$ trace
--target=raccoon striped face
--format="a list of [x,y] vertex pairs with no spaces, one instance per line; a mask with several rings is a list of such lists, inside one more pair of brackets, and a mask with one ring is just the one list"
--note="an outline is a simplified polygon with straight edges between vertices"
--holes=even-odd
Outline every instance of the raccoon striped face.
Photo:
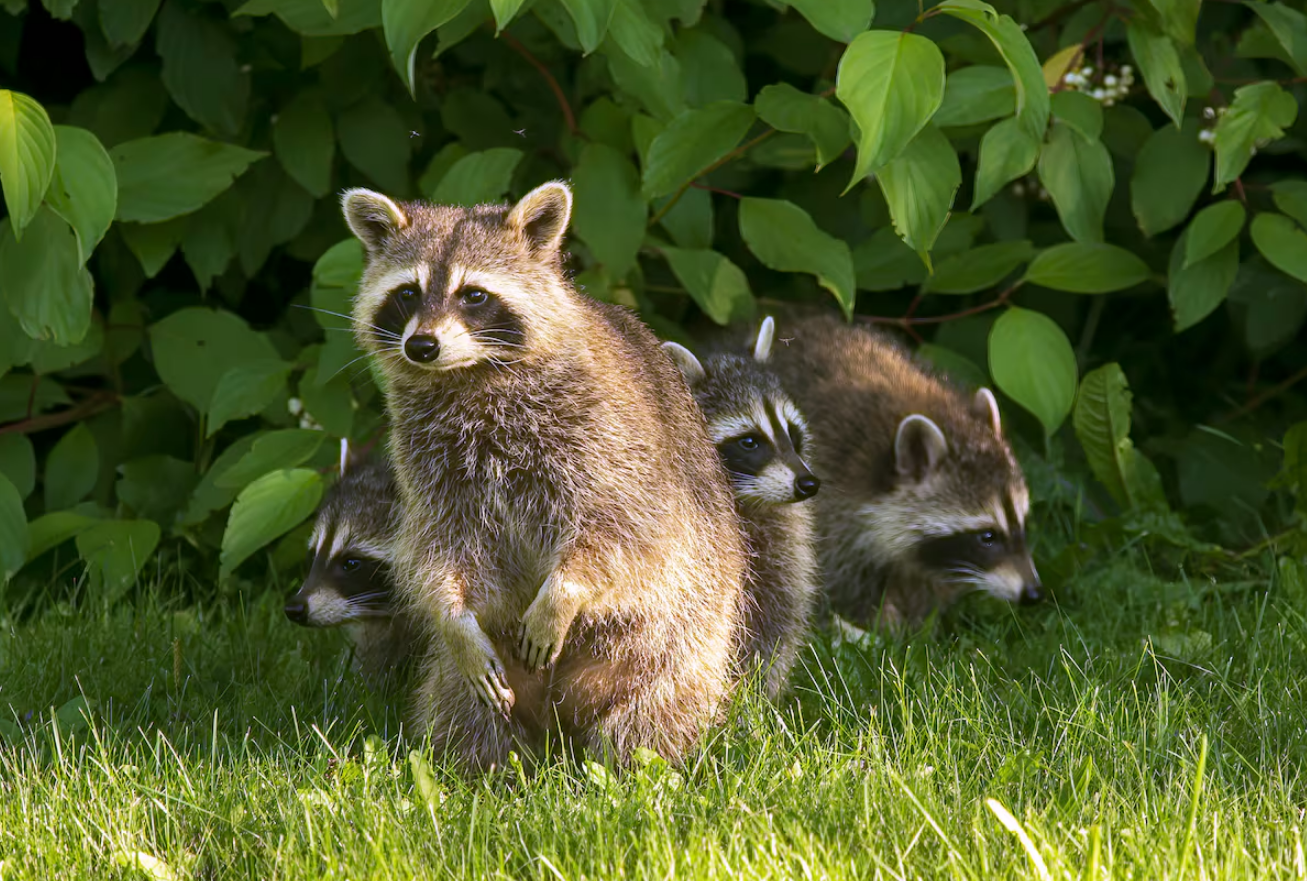
[[802,501],[816,495],[821,483],[802,459],[807,430],[806,425],[794,405],[787,398],[758,398],[746,413],[718,413],[708,419],[709,433],[731,478],[736,495],[743,499],[766,503],[788,503]]
[[1017,498],[1008,497],[992,500],[991,512],[975,518],[958,531],[926,537],[915,547],[919,564],[937,573],[945,581],[983,590],[1000,599],[1027,604],[1038,602],[1042,597],[1042,587],[1027,545],[1025,517],[1028,512],[1028,498],[1022,486]]
[[384,617],[392,615],[390,568],[383,551],[350,541],[344,529],[333,535],[333,530],[320,524],[311,541],[308,556],[309,574],[300,590],[285,604],[286,616],[295,623],[310,627],[330,627],[365,618]]

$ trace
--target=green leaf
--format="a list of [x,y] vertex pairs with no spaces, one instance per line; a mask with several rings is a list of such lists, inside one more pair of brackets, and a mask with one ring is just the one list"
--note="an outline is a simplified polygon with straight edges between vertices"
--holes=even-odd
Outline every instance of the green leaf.
[[493,148],[465,156],[457,161],[442,179],[432,195],[432,200],[438,203],[470,206],[499,200],[509,189],[513,174],[524,155],[520,150],[508,148]]
[[330,435],[338,437],[349,437],[352,431],[355,415],[355,404],[348,377],[320,375],[318,367],[312,365],[304,373],[299,384],[298,391],[305,409]]
[[35,452],[31,441],[25,434],[11,433],[0,435],[0,475],[7,477],[16,489],[21,499],[26,499],[35,488],[36,474]]
[[700,189],[688,189],[661,221],[661,225],[671,236],[673,241],[680,247],[692,249],[710,249],[713,241],[714,229],[714,210],[711,195],[708,191]]
[[897,290],[906,286],[921,284],[927,277],[927,269],[920,257],[900,239],[890,226],[879,230],[854,248],[852,254],[855,269],[857,289],[874,291]]
[[1187,93],[1187,83],[1179,54],[1170,37],[1158,32],[1141,15],[1132,18],[1127,28],[1127,36],[1131,52],[1140,68],[1149,93],[1178,129],[1182,124]]
[[1250,229],[1252,240],[1263,257],[1279,270],[1301,281],[1307,282],[1307,235],[1289,218],[1277,213],[1259,213],[1253,220]]
[[468,155],[469,151],[458,141],[447,143],[431,159],[418,181],[418,190],[429,198],[439,184],[446,176],[456,162]]
[[876,177],[888,205],[895,229],[902,239],[928,262],[927,255],[948,218],[955,194],[961,182],[961,170],[956,154],[947,138],[934,125],[927,125],[899,156],[881,168]]
[[1227,200],[1209,206],[1198,213],[1188,226],[1183,267],[1188,268],[1222,249],[1242,231],[1246,218],[1246,211],[1238,201]]
[[34,560],[55,547],[71,539],[100,521],[94,518],[70,511],[60,511],[46,514],[31,522],[28,527],[31,538],[31,547],[27,557],[29,561]]
[[671,193],[686,182],[696,178],[735,147],[754,122],[755,116],[752,106],[728,101],[718,101],[701,108],[683,111],[654,139],[650,147],[643,177],[643,192],[648,199]]
[[1041,183],[1048,191],[1057,210],[1063,226],[1072,238],[1080,242],[1101,242],[1103,237],[1103,222],[1114,185],[1114,173],[1110,155],[1101,141],[1088,139],[1078,131],[1064,124],[1055,122],[1050,132],[1048,141],[1041,151],[1038,166]]
[[418,45],[424,37],[455,18],[468,4],[469,0],[382,0],[381,5],[383,30],[393,65],[411,94],[415,93],[415,76],[414,67]]
[[114,599],[134,584],[138,574],[157,548],[160,535],[159,525],[149,520],[122,521],[114,520],[96,523],[77,534],[76,543],[79,555],[86,564],[91,594]]
[[997,386],[1017,403],[1037,417],[1049,435],[1054,433],[1070,412],[1076,391],[1077,370],[1074,352],[1062,329],[1051,319],[1039,312],[1013,307],[1004,312],[991,327],[988,348],[990,369]]
[[940,127],[971,125],[1011,116],[1015,113],[1016,91],[1011,72],[1005,67],[982,65],[970,65],[956,70],[948,75],[942,103],[930,122]]
[[285,390],[292,365],[278,360],[268,360],[249,363],[231,369],[222,375],[214,391],[208,412],[207,436],[211,437],[229,421],[254,415],[263,411],[276,397],[278,393]]
[[527,0],[489,0],[495,20],[497,34],[505,28],[513,19]]
[[33,341],[33,347],[31,351],[31,369],[38,374],[50,374],[59,372],[84,363],[101,354],[105,341],[105,337],[102,322],[93,320],[86,334],[80,342],[67,346],[61,346],[49,341]]
[[1077,131],[1091,141],[1100,139],[1102,133],[1104,120],[1102,106],[1098,101],[1085,93],[1067,90],[1060,92],[1052,96],[1051,103],[1052,114],[1057,121],[1064,123]]
[[1192,223],[1177,240],[1171,252],[1168,273],[1168,295],[1176,333],[1195,325],[1214,311],[1225,299],[1239,271],[1239,243],[1237,235],[1219,250],[1189,265],[1185,262],[1193,227]]
[[1166,508],[1159,475],[1154,466],[1135,448],[1129,436],[1132,399],[1126,378],[1118,364],[1110,363],[1087,374],[1082,379],[1076,401],[1073,421],[1076,433],[1094,474],[1123,509]]
[[220,561],[220,580],[226,580],[239,565],[260,549],[298,525],[314,513],[323,491],[321,475],[306,469],[290,469],[266,474],[242,490],[232,508],[223,537]]
[[184,236],[186,225],[183,221],[170,221],[165,223],[149,224],[119,224],[119,230],[132,253],[136,256],[147,278],[154,278],[168,262],[175,253]]
[[120,478],[115,485],[116,497],[138,517],[153,521],[161,526],[170,526],[186,502],[198,479],[193,463],[183,461],[164,455],[152,455],[129,461],[119,466]]
[[[365,257],[362,245],[358,239],[351,237],[340,242],[328,249],[315,263],[312,274],[314,287],[345,288],[352,294],[361,279],[365,261]],[[337,327],[339,323],[324,323],[323,327]],[[319,315],[319,322],[324,319]]]
[[677,278],[708,317],[720,325],[725,325],[742,312],[746,313],[752,308],[753,296],[746,276],[732,261],[717,252],[706,250],[687,250],[663,247],[662,251]]
[[1262,360],[1293,340],[1307,317],[1307,285],[1275,269],[1259,254],[1242,263],[1227,299],[1238,307],[1235,311],[1236,320],[1243,325],[1244,341],[1254,358]]
[[608,267],[615,279],[624,278],[634,264],[645,234],[648,209],[641,193],[639,173],[631,162],[618,150],[603,144],[590,144],[583,149],[572,174],[574,197],[572,225],[576,233],[589,247],[598,262]]
[[373,97],[355,104],[337,116],[337,130],[342,152],[349,163],[367,175],[392,196],[401,196],[410,190],[408,166],[411,148],[409,129],[400,115],[390,104]]
[[26,561],[31,545],[31,539],[21,496],[11,481],[4,474],[0,474],[0,587],[7,583]]
[[870,27],[875,11],[874,0],[789,0],[790,5],[802,15],[818,32],[839,42],[848,43]]
[[93,286],[90,274],[82,264],[76,237],[72,229],[50,209],[42,206],[27,226],[29,234],[20,243],[9,229],[0,230],[0,291],[10,310],[29,337],[53,341],[60,345],[71,345],[81,341],[90,328],[93,299]]
[[663,121],[670,119],[683,111],[685,107],[681,67],[680,63],[674,55],[665,49],[660,53],[658,63],[652,67],[641,66],[618,47],[606,43],[604,54],[608,60],[610,73],[621,93],[639,101],[653,117]]
[[677,35],[673,51],[680,66],[679,83],[682,87],[686,104],[692,107],[701,107],[716,101],[746,102],[749,90],[735,52],[706,28],[697,28],[692,30],[681,30]]
[[136,45],[143,38],[160,6],[160,0],[100,0],[97,5],[101,28],[110,45],[116,47]]
[[1085,294],[1100,294],[1129,288],[1150,278],[1148,266],[1135,254],[1117,246],[1101,243],[1067,243],[1048,248],[1036,255],[1027,270],[1024,281],[1056,290]]
[[1196,27],[1202,0],[1148,0],[1160,16],[1166,33],[1181,45],[1190,46],[1194,43]]
[[903,151],[928,122],[942,102],[945,82],[945,64],[939,49],[928,39],[915,34],[892,31],[868,31],[855,39],[843,53],[838,67],[836,95],[850,112],[859,129],[856,167],[850,186],[880,169]]
[[307,191],[319,199],[323,197],[331,190],[331,176],[335,147],[335,136],[332,121],[321,94],[313,89],[301,92],[275,116],[273,123],[273,140],[276,157],[288,174]]
[[627,55],[640,66],[651,67],[659,63],[664,40],[663,28],[650,19],[638,0],[616,0],[609,25],[609,33]]
[[1302,12],[1289,7],[1282,3],[1246,2],[1243,4],[1253,10],[1265,23],[1283,50],[1284,54],[1290,61],[1292,66],[1300,76],[1307,75],[1307,17]]
[[789,201],[746,197],[739,204],[739,227],[742,236],[751,251],[769,269],[786,272],[805,272],[815,275],[819,284],[833,294],[847,317],[852,315],[855,296],[855,284],[852,258],[846,243],[821,230],[806,211]]
[[274,13],[292,30],[309,37],[321,37],[353,34],[382,25],[381,0],[337,0],[337,14],[333,16],[321,0],[250,0],[235,11],[232,15],[265,15]]
[[110,150],[118,176],[118,197],[117,220],[146,223],[160,222],[193,212],[227,189],[252,163],[268,154],[206,139],[187,133],[176,132],[127,142]]
[[266,435],[257,432],[241,436],[219,454],[202,477],[192,493],[184,511],[177,519],[180,526],[195,526],[203,522],[211,513],[228,505],[235,499],[240,487],[230,488],[216,486],[216,480],[227,472],[249,452],[257,440]]
[[56,133],[44,108],[27,94],[0,89],[0,182],[15,238],[20,239],[24,230],[35,217],[53,176],[56,163]]
[[295,467],[305,462],[316,452],[326,437],[325,432],[309,429],[288,429],[268,433],[257,439],[249,451],[223,473],[214,478],[214,487],[226,489],[239,489],[273,471]]
[[67,126],[55,126],[58,150],[55,172],[46,196],[47,205],[72,226],[77,239],[80,261],[83,265],[106,233],[115,216],[117,203],[117,180],[112,160],[95,135],[85,129]]
[[1211,151],[1198,140],[1200,121],[1187,119],[1181,130],[1167,125],[1151,134],[1138,155],[1131,181],[1131,198],[1132,210],[1142,231],[1149,237],[1171,228],[1183,221],[1192,209],[1207,182],[1211,163]]
[[278,360],[278,353],[264,334],[252,331],[243,319],[231,312],[192,306],[178,311],[151,326],[148,331],[156,370],[163,381],[176,396],[203,413],[207,413],[215,391],[224,375],[230,370],[253,362]]
[[241,266],[247,278],[255,276],[275,246],[293,240],[311,220],[313,209],[313,198],[275,163],[267,162],[258,165],[236,185],[239,199],[243,202],[244,212],[236,226]]
[[801,92],[789,84],[780,83],[763,87],[755,100],[755,108],[760,119],[780,131],[807,135],[817,151],[819,169],[838,158],[850,141],[848,115],[822,97]]
[[560,0],[561,5],[566,8],[575,25],[577,38],[585,54],[590,54],[602,43],[613,15],[616,0]]
[[933,274],[927,278],[921,288],[922,293],[959,294],[970,294],[991,288],[1008,276],[1020,265],[1032,259],[1036,251],[1029,240],[1018,240],[985,245],[952,256],[937,265]]
[[1270,185],[1275,205],[1280,211],[1296,220],[1301,225],[1307,228],[1307,181],[1291,180],[1274,182]]
[[1218,121],[1215,130],[1216,174],[1213,192],[1218,192],[1242,174],[1257,147],[1283,137],[1284,129],[1292,125],[1297,117],[1297,103],[1292,95],[1273,82],[1262,82],[1241,87],[1235,91],[1234,101]]
[[236,57],[236,45],[225,24],[200,13],[188,11],[178,0],[168,0],[159,14],[156,36],[156,48],[163,62],[162,79],[174,101],[195,121],[227,136],[235,136],[242,128],[249,103],[250,75],[242,71]]
[[1020,25],[1007,15],[999,15],[989,4],[972,0],[947,0],[937,6],[937,10],[967,22],[985,34],[997,50],[1011,71],[1016,90],[1016,118],[1023,132],[1037,142],[1042,141],[1047,126],[1050,109],[1049,92],[1038,57]]
[[95,486],[99,475],[100,457],[94,436],[83,422],[66,432],[55,445],[46,460],[44,475],[44,498],[46,511],[54,511],[71,507],[88,495]]
[[1040,152],[1041,140],[1026,133],[1016,117],[998,122],[986,132],[981,141],[973,202],[970,210],[975,211],[1009,183],[1027,174],[1034,168]]

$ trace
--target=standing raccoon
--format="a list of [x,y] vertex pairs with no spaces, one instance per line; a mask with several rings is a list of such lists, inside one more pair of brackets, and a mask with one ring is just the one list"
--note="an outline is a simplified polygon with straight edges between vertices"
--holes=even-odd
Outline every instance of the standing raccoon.
[[834,611],[859,622],[877,622],[892,629],[919,626],[933,611],[945,609],[967,590],[980,589],[1007,601],[1029,603],[1041,599],[1041,584],[1027,546],[1025,521],[1030,506],[1024,476],[1003,434],[997,402],[988,388],[968,397],[916,361],[904,348],[883,334],[845,324],[832,315],[806,315],[793,323],[791,341],[774,355],[777,370],[804,405],[821,444],[817,464],[827,483],[816,503],[822,574]]
[[774,700],[781,696],[806,637],[817,586],[817,564],[813,548],[814,516],[812,505],[803,503],[816,495],[821,484],[802,458],[809,450],[807,423],[768,365],[775,324],[771,318],[765,318],[750,356],[720,353],[702,361],[677,343],[663,343],[681,369],[706,419],[710,436],[732,481],[742,528],[750,554],[737,659],[744,666],[761,665],[765,693]]
[[351,455],[347,442],[342,442],[340,477],[321,504],[309,545],[310,571],[302,587],[285,604],[285,614],[293,623],[318,628],[345,626],[355,646],[355,662],[370,688],[385,692],[398,687],[407,679],[415,641],[411,619],[394,605],[392,573],[395,535],[400,519],[392,470],[385,455],[376,455],[360,461]]
[[414,709],[419,722],[469,769],[501,763],[514,743],[530,743],[554,724],[586,746],[624,761],[640,746],[679,761],[715,716],[728,688],[732,642],[746,561],[727,483],[687,386],[651,332],[628,311],[578,295],[563,272],[561,244],[570,216],[571,192],[560,182],[535,189],[513,206],[458,207],[395,202],[377,193],[354,189],[344,195],[345,218],[367,249],[367,263],[354,310],[356,336],[386,378],[392,454],[404,513],[397,551],[403,599],[440,635]]

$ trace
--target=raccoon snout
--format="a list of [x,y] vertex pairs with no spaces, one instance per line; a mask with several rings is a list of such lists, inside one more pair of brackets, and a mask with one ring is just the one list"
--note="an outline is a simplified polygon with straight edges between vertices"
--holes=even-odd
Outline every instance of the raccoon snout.
[[815,475],[807,474],[798,477],[795,481],[794,486],[795,495],[800,499],[806,499],[810,498],[816,494],[820,488],[821,482]]
[[1019,602],[1023,605],[1032,605],[1040,602],[1043,598],[1043,593],[1042,584],[1037,580],[1026,582],[1023,586]]
[[308,622],[308,605],[306,601],[298,596],[293,596],[285,605],[284,610],[288,619],[294,623],[307,626]]
[[440,348],[439,341],[433,336],[423,334],[411,336],[404,344],[404,352],[411,361],[424,364],[432,362],[439,356]]

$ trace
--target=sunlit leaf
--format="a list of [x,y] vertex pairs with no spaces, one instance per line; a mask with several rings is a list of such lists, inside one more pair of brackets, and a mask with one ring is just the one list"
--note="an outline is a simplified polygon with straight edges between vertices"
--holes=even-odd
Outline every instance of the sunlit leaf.
[[0,89],[0,182],[14,235],[20,239],[24,230],[35,216],[53,176],[56,163],[56,133],[46,112],[39,102],[25,94]]
[[1039,312],[1018,308],[1010,308],[993,324],[988,345],[990,368],[995,382],[1002,391],[1039,419],[1048,435],[1054,433],[1071,411],[1077,387],[1077,370],[1074,352],[1064,332],[1053,320]]
[[232,508],[222,540],[220,579],[225,581],[239,565],[260,549],[301,523],[313,513],[321,497],[323,489],[321,474],[306,469],[274,470],[242,489]]

